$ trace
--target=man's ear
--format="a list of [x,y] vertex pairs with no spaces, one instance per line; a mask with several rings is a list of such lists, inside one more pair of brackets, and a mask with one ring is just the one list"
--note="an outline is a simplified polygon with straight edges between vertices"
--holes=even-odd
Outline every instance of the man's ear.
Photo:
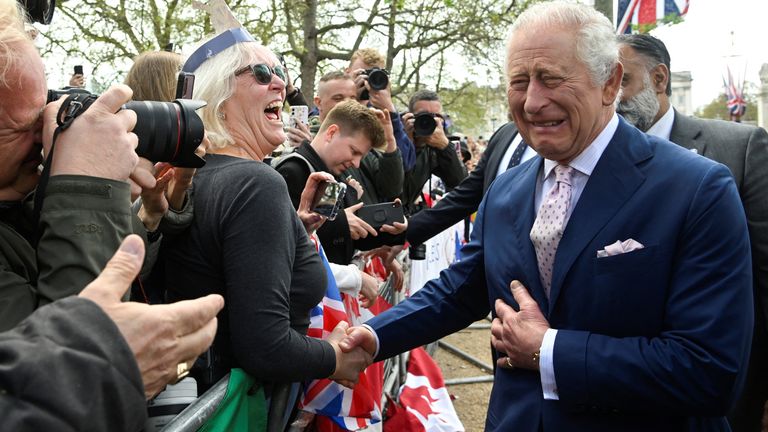
[[668,68],[663,64],[659,64],[651,70],[649,74],[651,81],[651,83],[656,93],[666,93],[667,86],[670,78],[670,73]]
[[321,100],[318,96],[314,96],[313,101],[315,106],[318,107],[318,111],[320,106]]
[[330,142],[335,135],[339,132],[339,126],[335,124],[330,124],[326,129],[324,133],[325,133],[325,140],[326,142]]
[[602,102],[604,106],[611,106],[614,104],[620,90],[623,76],[623,65],[619,62],[618,62],[612,74],[603,86]]

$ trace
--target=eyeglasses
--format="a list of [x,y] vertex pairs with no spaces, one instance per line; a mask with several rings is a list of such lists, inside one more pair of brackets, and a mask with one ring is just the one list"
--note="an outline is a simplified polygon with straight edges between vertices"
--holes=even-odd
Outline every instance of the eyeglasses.
[[244,74],[242,73],[250,72],[259,84],[268,85],[271,83],[273,74],[280,78],[285,83],[287,79],[285,70],[280,64],[272,67],[266,64],[252,64],[239,69],[235,73],[235,77]]

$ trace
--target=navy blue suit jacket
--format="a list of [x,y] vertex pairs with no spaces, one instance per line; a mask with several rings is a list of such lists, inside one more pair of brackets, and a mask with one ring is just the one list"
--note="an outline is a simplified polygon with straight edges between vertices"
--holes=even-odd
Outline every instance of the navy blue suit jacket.
[[[535,185],[543,161],[539,156],[503,174],[494,182],[481,204],[471,242],[462,250],[462,261],[453,265],[406,302],[369,321],[380,341],[379,358],[385,358],[459,330],[487,314],[498,297],[516,308],[508,284],[517,278],[527,287],[553,328],[558,329],[553,356],[559,401],[543,400],[539,372],[497,368],[487,419],[487,431],[682,431],[729,430],[724,417],[743,383],[743,371],[749,351],[752,323],[751,269],[749,243],[744,213],[733,180],[726,168],[671,143],[645,135],[621,120],[619,127],[596,166],[570,218],[557,251],[550,298],[546,298],[539,279],[535,253],[528,236],[537,212],[534,206]],[[598,259],[597,251],[612,243],[632,238],[645,246],[642,250]]]

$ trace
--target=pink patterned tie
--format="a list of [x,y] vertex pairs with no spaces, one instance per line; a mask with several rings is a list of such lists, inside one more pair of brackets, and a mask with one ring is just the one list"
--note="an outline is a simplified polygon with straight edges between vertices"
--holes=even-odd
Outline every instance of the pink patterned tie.
[[530,238],[535,248],[541,281],[547,297],[549,297],[551,285],[553,267],[556,251],[564,230],[566,216],[570,205],[572,185],[571,184],[573,168],[569,166],[557,165],[554,169],[556,177],[556,183],[547,194],[539,209],[537,216],[530,233]]

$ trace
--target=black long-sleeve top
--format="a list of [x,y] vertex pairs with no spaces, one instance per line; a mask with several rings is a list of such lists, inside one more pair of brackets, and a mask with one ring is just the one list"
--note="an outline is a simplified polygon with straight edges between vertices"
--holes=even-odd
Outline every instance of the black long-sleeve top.
[[215,355],[223,358],[223,373],[229,367],[240,367],[258,379],[271,382],[292,382],[330,376],[335,370],[335,352],[327,342],[306,336],[310,309],[319,303],[326,289],[326,271],[291,203],[284,180],[270,167],[260,162],[215,154],[206,156],[207,164],[197,172],[193,184],[195,207],[194,221],[187,234],[165,239],[161,255],[165,262],[165,282],[170,300],[195,298],[212,293],[223,294],[226,306],[219,316],[219,326],[214,344]]

